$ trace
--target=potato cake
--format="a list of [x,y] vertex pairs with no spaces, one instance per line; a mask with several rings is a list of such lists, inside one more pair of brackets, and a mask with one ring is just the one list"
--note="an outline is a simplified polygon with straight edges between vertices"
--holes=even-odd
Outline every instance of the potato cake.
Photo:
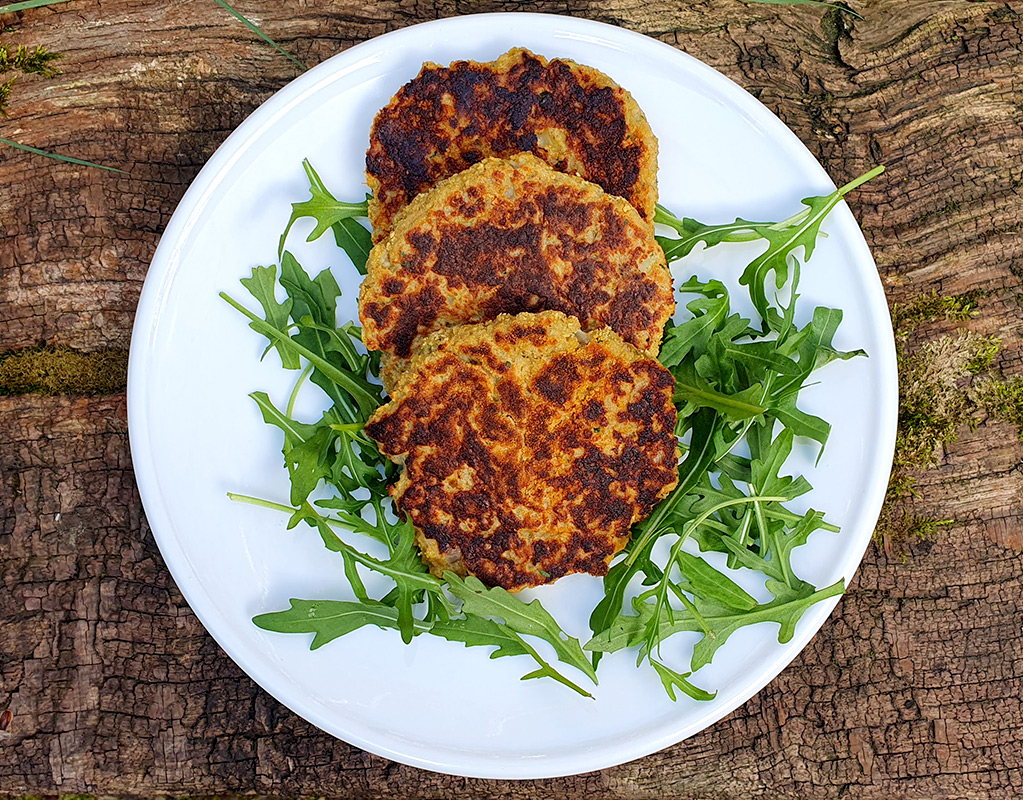
[[424,560],[438,578],[446,569],[512,590],[547,583],[572,572],[606,574],[611,558],[627,543],[632,525],[643,519],[677,483],[676,412],[672,399],[674,380],[666,369],[607,329],[583,332],[577,320],[555,311],[536,314],[503,315],[492,321],[438,332],[422,340],[388,403],[372,416],[365,428],[385,456],[405,467],[390,491],[400,509],[411,518]]
[[358,302],[365,346],[403,359],[409,356],[416,338],[446,327],[495,319],[499,314],[556,310],[580,319],[585,329],[609,327],[626,341],[649,354],[657,355],[664,326],[675,308],[671,276],[662,250],[632,205],[579,178],[557,172],[528,153],[506,159],[490,158],[439,183],[433,190],[416,198],[401,214],[390,237],[372,248]]
[[372,127],[366,161],[367,180],[372,192],[369,209],[374,241],[382,241],[391,230],[395,216],[419,194],[486,157],[531,152],[560,171],[580,176],[629,201],[652,228],[656,201],[657,143],[645,116],[632,96],[600,71],[562,59],[549,60],[517,47],[493,62],[457,61],[447,67],[426,62],[418,76],[405,85],[377,115]]

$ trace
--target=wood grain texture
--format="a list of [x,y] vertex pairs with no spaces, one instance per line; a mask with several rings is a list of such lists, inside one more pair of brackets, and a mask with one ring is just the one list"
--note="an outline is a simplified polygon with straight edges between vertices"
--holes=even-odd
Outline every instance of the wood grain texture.
[[[492,782],[439,776],[372,757],[320,733],[262,692],[220,651],[182,600],[155,547],[131,475],[123,396],[86,397],[0,397],[0,706],[14,716],[0,739],[0,795],[79,793],[132,796],[256,793],[275,796],[583,798],[1015,798],[1023,795],[1023,448],[1010,426],[985,420],[942,453],[939,468],[921,475],[915,509],[956,522],[904,556],[872,546],[848,594],[818,637],[768,689],[712,728],[659,754],[599,773],[550,781]],[[878,0],[855,3],[864,20],[816,9],[744,4],[731,0],[504,3],[238,0],[236,6],[300,59],[311,65],[360,40],[421,20],[479,11],[538,10],[596,18],[649,34],[704,60],[750,90],[789,125],[840,183],[882,160],[889,170],[852,199],[891,299],[901,303],[923,292],[982,290],[985,298],[968,328],[1003,339],[999,365],[1007,376],[1021,375],[1023,245],[1023,7],[1011,3]],[[156,243],[186,185],[221,141],[248,113],[296,74],[296,69],[210,1],[75,0],[67,5],[22,13],[7,39],[64,52],[62,77],[20,79],[0,135],[129,170],[118,175],[62,164],[2,147],[0,158],[0,351],[47,342],[89,351],[127,347],[135,302]],[[942,322],[921,326],[916,337],[937,337],[950,328]]]

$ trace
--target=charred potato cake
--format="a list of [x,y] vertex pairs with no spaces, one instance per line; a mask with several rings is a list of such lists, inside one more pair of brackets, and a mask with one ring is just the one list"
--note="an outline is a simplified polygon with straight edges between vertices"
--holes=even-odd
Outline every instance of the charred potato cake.
[[383,454],[404,467],[391,491],[398,506],[412,520],[423,559],[437,576],[448,570],[512,590],[547,583],[572,572],[606,574],[611,557],[627,544],[631,525],[643,519],[677,483],[674,381],[667,369],[607,329],[584,332],[576,320],[557,312],[503,315],[490,322],[440,331],[421,341],[389,401],[367,422],[366,429]]
[[387,237],[397,214],[420,193],[485,158],[529,151],[555,168],[595,182],[611,194],[627,199],[639,212],[642,219],[652,227],[656,201],[657,142],[644,115],[631,95],[598,70],[561,59],[548,60],[523,49],[513,49],[494,62],[458,61],[447,67],[429,63],[379,112],[372,127],[366,161],[367,181],[372,191],[369,212],[375,242]]
[[433,190],[416,198],[399,217],[389,238],[372,248],[358,302],[365,346],[402,359],[409,357],[416,338],[453,325],[488,321],[500,314],[554,310],[579,318],[585,329],[609,327],[629,343],[651,355],[657,354],[664,326],[675,308],[671,276],[653,233],[630,204],[587,181],[555,171],[529,153],[506,159],[490,158],[439,183]]

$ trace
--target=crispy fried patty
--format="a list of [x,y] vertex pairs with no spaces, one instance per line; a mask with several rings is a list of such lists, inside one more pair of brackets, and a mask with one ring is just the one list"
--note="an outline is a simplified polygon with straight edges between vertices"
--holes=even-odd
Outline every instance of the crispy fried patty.
[[657,142],[642,111],[629,93],[598,71],[563,59],[548,60],[522,49],[513,49],[494,62],[459,61],[445,67],[429,63],[379,112],[372,127],[367,158],[367,179],[373,195],[368,208],[375,242],[383,240],[391,230],[395,215],[420,193],[486,157],[531,152],[560,171],[578,175],[629,201],[652,227],[657,194],[656,185]]
[[585,329],[609,327],[629,343],[655,356],[665,324],[674,311],[672,281],[661,248],[632,205],[589,182],[554,170],[530,154],[520,154],[509,159],[490,158],[439,183],[433,190],[416,198],[399,217],[390,238],[372,248],[359,300],[364,342],[369,348],[402,358],[409,357],[416,337],[453,325],[491,320],[500,314],[556,310],[580,319]]
[[667,370],[607,329],[583,333],[577,320],[553,311],[539,314],[502,315],[492,322],[440,331],[422,341],[392,395],[392,400],[373,415],[365,429],[387,457],[405,466],[391,493],[415,526],[417,544],[434,575],[450,570],[511,590],[547,583],[574,571],[605,575],[611,558],[627,543],[631,526],[644,518],[677,483],[674,380]]

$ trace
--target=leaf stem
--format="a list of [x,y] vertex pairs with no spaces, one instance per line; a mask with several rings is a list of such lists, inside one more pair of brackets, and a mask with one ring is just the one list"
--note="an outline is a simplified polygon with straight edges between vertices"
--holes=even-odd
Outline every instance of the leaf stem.
[[879,165],[847,183],[838,189],[839,196],[843,197],[863,184],[885,172],[885,165]]
[[296,382],[290,395],[286,410],[286,414],[289,418],[293,416],[293,411],[300,389],[314,367],[310,362],[303,370]]
[[[658,620],[663,609],[667,609],[670,618],[671,611],[667,596],[668,587],[672,582],[670,574],[672,568],[676,565],[681,548],[689,537],[712,515],[725,508],[750,503],[757,509],[759,502],[784,502],[788,498],[781,496],[760,496],[752,495],[718,503],[685,524],[676,541],[670,550],[660,584],[657,588],[654,614],[647,643],[647,656],[651,653],[660,642],[659,636],[656,642],[651,640],[657,636],[659,628]],[[709,635],[710,631],[705,621],[696,611],[689,602],[686,606]]]
[[296,509],[290,506],[282,504],[256,497],[232,492],[227,492],[228,498],[233,501],[261,507],[286,513],[293,514]]

